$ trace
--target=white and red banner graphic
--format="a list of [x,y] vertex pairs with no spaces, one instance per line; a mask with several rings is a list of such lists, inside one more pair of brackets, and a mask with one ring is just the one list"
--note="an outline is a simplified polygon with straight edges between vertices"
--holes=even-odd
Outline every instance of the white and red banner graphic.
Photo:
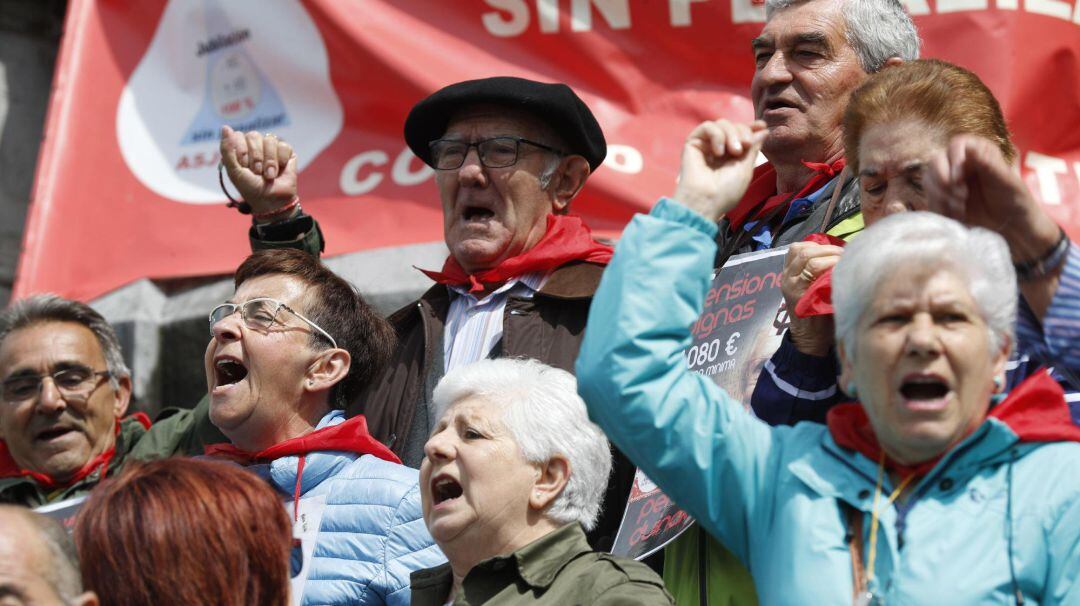
[[[320,219],[329,254],[441,240],[441,211],[431,172],[407,150],[402,137],[403,119],[414,102],[448,83],[498,74],[569,83],[594,111],[609,141],[609,156],[573,207],[598,232],[617,233],[634,212],[644,210],[673,187],[682,140],[695,123],[707,118],[751,119],[748,87],[754,67],[749,42],[761,30],[765,8],[756,0],[71,0],[14,296],[47,290],[85,300],[142,277],[163,278],[230,272],[248,253],[247,218],[226,207],[217,183],[218,130],[223,123],[242,130],[274,131],[296,147],[301,171],[301,195],[306,211]],[[1027,183],[1051,214],[1080,239],[1080,0],[906,0],[924,41],[924,56],[942,58],[975,70],[999,97],[1015,137]]]

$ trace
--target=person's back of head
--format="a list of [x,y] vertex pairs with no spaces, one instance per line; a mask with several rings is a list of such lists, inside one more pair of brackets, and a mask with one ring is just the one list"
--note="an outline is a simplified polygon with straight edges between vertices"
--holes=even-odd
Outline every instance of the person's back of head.
[[34,605],[95,606],[99,603],[94,593],[84,593],[80,575],[78,557],[70,536],[60,523],[26,508],[0,504],[0,597],[13,596],[19,604]]
[[98,592],[103,603],[111,606],[172,605],[285,605],[289,603],[289,558],[291,546],[291,525],[280,498],[265,482],[244,469],[231,464],[191,459],[171,459],[128,467],[120,476],[99,485],[79,514],[75,532],[84,583]]

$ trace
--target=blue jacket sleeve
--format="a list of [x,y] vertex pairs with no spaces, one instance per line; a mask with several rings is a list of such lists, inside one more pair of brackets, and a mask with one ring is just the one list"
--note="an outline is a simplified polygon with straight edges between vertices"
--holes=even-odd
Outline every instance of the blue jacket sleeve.
[[624,232],[594,298],[576,369],[580,392],[587,404],[591,418],[606,432],[610,439],[676,502],[746,563],[755,515],[766,516],[779,458],[774,431],[749,413],[706,377],[689,371],[682,353],[691,342],[690,327],[702,310],[715,256],[715,226],[698,214],[670,200],[662,199],[648,216],[637,215]]
[[1076,375],[1080,375],[1080,246],[1071,243],[1065,266],[1062,271],[1057,291],[1043,320],[1043,328],[1046,342],[1055,361],[1063,365]]
[[1075,419],[1080,423],[1080,400],[1077,395],[1080,390],[1080,247],[1072,242],[1060,277],[1057,290],[1041,323],[1021,297],[1016,324],[1017,351],[1021,358],[1030,357],[1030,370],[1044,365],[1052,368],[1054,377],[1060,381],[1065,389]]
[[762,368],[751,397],[751,406],[757,417],[772,425],[793,425],[802,421],[824,423],[829,409],[845,399],[837,384],[839,366],[832,351],[825,356],[815,356],[802,353],[794,345],[786,332],[779,348]]

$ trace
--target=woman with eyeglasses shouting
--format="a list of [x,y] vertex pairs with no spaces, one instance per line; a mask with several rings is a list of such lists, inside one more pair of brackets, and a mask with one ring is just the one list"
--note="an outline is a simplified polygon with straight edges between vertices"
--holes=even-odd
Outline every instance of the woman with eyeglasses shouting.
[[253,253],[236,271],[234,297],[210,311],[211,340],[204,355],[210,402],[210,419],[231,442],[207,447],[207,456],[237,461],[267,479],[289,502],[286,507],[294,525],[292,563],[294,604],[406,605],[410,602],[409,573],[446,560],[427,533],[421,513],[417,471],[403,466],[389,448],[369,436],[363,415],[346,420],[341,409],[375,376],[390,355],[395,339],[391,328],[350,285],[308,254],[286,248]]

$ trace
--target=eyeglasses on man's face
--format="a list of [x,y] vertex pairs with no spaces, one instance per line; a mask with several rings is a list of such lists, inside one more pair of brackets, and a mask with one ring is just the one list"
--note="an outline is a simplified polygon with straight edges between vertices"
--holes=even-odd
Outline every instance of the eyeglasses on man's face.
[[99,386],[103,378],[113,376],[109,370],[96,371],[80,364],[57,369],[47,374],[21,374],[9,377],[2,382],[2,395],[4,401],[12,403],[22,402],[38,397],[45,379],[50,379],[65,401],[76,402],[87,400]]
[[476,147],[481,165],[490,168],[502,168],[514,165],[519,157],[521,144],[527,144],[563,156],[564,152],[550,146],[519,137],[501,136],[472,142],[450,139],[439,139],[428,143],[434,167],[439,170],[455,170],[462,166],[470,148]]
[[330,343],[333,348],[338,348],[336,341],[328,332],[312,321],[283,303],[274,299],[266,297],[252,299],[242,304],[224,303],[217,306],[209,313],[209,320],[211,337],[215,336],[212,328],[219,322],[239,310],[243,320],[248,327],[259,330],[268,330],[277,319],[279,313],[283,310],[295,316],[307,324]]

